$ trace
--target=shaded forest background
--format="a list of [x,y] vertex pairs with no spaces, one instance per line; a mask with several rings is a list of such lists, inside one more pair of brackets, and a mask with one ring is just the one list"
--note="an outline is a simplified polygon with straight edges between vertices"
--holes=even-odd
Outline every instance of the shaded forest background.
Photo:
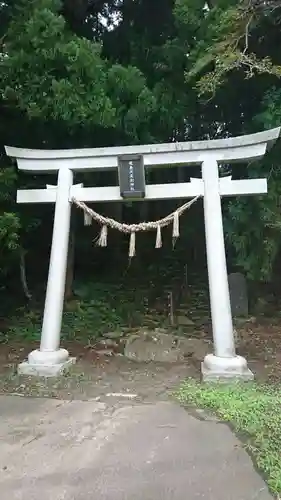
[[[15,200],[17,187],[43,187],[47,183],[57,183],[53,176],[34,176],[17,172],[16,167],[4,154],[4,145],[46,149],[108,146],[220,138],[258,132],[281,124],[281,2],[253,0],[110,0],[9,0],[0,2],[0,166],[0,312],[3,318],[28,301],[28,292],[24,287],[23,271],[25,270],[29,289],[40,310],[46,284],[53,220],[53,206],[17,206]],[[84,227],[81,213],[74,212],[68,272],[67,296],[90,297],[96,311],[81,313],[89,328],[99,320],[106,329],[122,320],[122,307],[134,315],[136,298],[145,307],[144,297],[155,288],[154,307],[158,298],[165,303],[167,291],[194,283],[206,283],[206,263],[202,206],[199,201],[181,220],[181,239],[173,251],[169,229],[165,231],[163,249],[154,250],[154,235],[140,235],[137,239],[137,257],[128,263],[128,240],[112,231],[107,249],[96,248],[93,243],[98,231],[96,226]],[[245,273],[250,283],[264,283],[279,300],[281,223],[280,202],[281,184],[280,143],[262,162],[224,167],[221,175],[232,174],[234,178],[268,177],[269,195],[223,201],[224,219],[229,270],[239,270]],[[173,210],[180,203],[164,201],[138,204],[99,204],[98,211],[119,220],[134,222],[157,219]],[[181,182],[199,174],[198,169],[184,168],[160,169],[148,173],[148,182]],[[75,181],[89,185],[115,185],[116,179],[113,173],[92,173],[77,176]],[[38,315],[33,316],[34,303],[28,310],[28,332],[38,320]],[[93,318],[98,308],[101,319]]]

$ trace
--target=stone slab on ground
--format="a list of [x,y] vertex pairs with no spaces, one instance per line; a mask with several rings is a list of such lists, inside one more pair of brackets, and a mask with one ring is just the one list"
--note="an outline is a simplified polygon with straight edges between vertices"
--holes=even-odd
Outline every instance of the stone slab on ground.
[[185,313],[184,315],[184,311],[180,311],[181,313],[181,314],[176,316],[176,320],[178,325],[181,326],[194,326],[194,321],[189,318]]
[[178,348],[176,340],[173,335],[158,333],[149,330],[145,331],[141,331],[137,334],[130,336],[127,340],[124,350],[124,354],[128,359],[139,362],[150,362],[148,361],[175,363],[184,360],[183,352]]
[[187,358],[192,356],[196,359],[203,360],[206,354],[211,352],[211,347],[209,342],[202,339],[191,338],[154,331],[141,331],[137,334],[131,336],[127,339],[124,350],[124,354],[128,359],[139,362],[147,362],[151,361],[165,363],[171,363],[182,362]]
[[0,482],[1,500],[94,500],[158,500],[271,500],[264,482],[254,469],[252,462],[240,443],[227,426],[212,420],[198,419],[173,402],[159,402],[151,404],[133,404],[125,401],[121,407],[92,401],[68,401],[10,396],[0,396]]

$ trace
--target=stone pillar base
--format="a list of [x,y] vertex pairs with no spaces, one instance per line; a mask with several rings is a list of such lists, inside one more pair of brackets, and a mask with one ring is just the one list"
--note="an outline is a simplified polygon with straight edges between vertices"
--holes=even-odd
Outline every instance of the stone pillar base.
[[76,363],[76,358],[70,358],[67,350],[63,349],[58,349],[60,350],[50,352],[37,350],[31,352],[28,357],[28,360],[23,362],[18,365],[18,374],[22,375],[42,377],[54,377],[62,375],[70,370],[71,366]]
[[248,381],[254,379],[254,375],[248,368],[246,359],[240,356],[236,356],[232,358],[224,358],[216,356],[212,354],[208,354],[205,358],[201,365],[202,380],[205,382],[212,381],[223,381],[227,382],[233,380],[237,380]]

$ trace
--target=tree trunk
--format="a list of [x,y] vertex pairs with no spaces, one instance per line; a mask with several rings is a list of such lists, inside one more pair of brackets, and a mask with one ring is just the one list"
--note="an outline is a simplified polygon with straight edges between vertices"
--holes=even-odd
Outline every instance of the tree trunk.
[[26,268],[25,253],[23,249],[22,249],[20,253],[20,274],[21,282],[25,297],[29,300],[33,299],[32,298],[32,296],[29,290],[27,282],[26,273]]

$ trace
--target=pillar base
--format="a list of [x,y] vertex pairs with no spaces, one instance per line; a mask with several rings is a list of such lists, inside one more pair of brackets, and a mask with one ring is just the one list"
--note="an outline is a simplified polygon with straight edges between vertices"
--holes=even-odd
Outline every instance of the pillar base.
[[18,365],[18,374],[22,375],[42,377],[54,377],[62,375],[70,370],[71,366],[76,363],[76,358],[70,358],[67,350],[63,349],[59,349],[55,351],[44,351],[36,350],[31,352],[28,356],[28,360],[23,362]]
[[224,358],[216,356],[212,354],[208,354],[204,359],[201,365],[202,380],[205,382],[220,381],[226,381],[237,380],[248,381],[254,379],[254,375],[248,368],[246,359],[240,356],[235,356],[231,358]]

